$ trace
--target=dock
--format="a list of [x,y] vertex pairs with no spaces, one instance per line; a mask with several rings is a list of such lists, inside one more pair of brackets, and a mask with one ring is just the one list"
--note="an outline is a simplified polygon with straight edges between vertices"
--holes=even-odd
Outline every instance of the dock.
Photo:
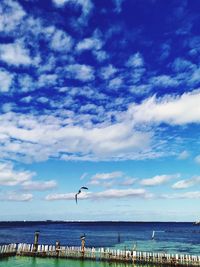
[[6,257],[17,256],[24,257],[22,256],[39,257],[57,258],[74,259],[84,260],[103,261],[125,263],[129,263],[141,265],[145,264],[149,265],[166,266],[200,266],[200,256],[194,255],[179,254],[157,253],[140,251],[132,250],[122,250],[110,248],[85,248],[72,246],[60,246],[59,244],[53,245],[42,245],[38,244],[36,248],[34,244],[19,243],[21,244],[16,244],[0,245],[0,258]]

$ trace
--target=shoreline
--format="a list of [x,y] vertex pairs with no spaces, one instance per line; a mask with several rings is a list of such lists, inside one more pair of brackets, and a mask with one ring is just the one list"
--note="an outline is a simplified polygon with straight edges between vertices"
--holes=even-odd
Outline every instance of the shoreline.
[[0,221],[0,224],[8,223],[20,223],[24,224],[35,223],[45,223],[49,224],[69,223],[106,223],[131,223],[135,224],[142,223],[146,224],[147,223],[158,223],[162,224],[167,223],[187,224],[191,224],[195,225],[195,222],[193,221],[108,221],[101,221],[83,220],[15,220],[8,220],[3,221]]

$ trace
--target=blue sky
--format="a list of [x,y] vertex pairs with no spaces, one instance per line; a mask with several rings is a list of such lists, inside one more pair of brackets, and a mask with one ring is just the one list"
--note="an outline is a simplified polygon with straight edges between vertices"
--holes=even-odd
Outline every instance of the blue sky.
[[[0,149],[0,198],[1,204],[0,220],[41,220],[46,219],[81,220],[195,221],[200,219],[199,201],[200,197],[200,103],[200,27],[199,18],[200,8],[199,1],[123,0],[43,0],[1,0],[0,5]],[[82,185],[88,186],[89,190],[79,195],[79,205],[75,204],[74,195]]]

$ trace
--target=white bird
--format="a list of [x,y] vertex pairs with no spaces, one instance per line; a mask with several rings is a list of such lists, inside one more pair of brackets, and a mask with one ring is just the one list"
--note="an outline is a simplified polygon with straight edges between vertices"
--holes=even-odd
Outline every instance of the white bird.
[[154,229],[153,231],[152,235],[152,239],[154,239],[155,233]]

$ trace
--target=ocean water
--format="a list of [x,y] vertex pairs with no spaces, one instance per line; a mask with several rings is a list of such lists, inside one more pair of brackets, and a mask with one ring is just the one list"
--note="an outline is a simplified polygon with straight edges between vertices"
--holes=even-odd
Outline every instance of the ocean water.
[[[0,244],[13,243],[33,243],[34,237],[34,233],[36,230],[40,230],[39,243],[42,244],[54,244],[58,239],[62,245],[75,246],[81,246],[80,236],[84,234],[86,235],[86,246],[91,247],[109,247],[125,249],[131,249],[136,245],[137,250],[153,252],[179,253],[183,254],[187,253],[195,255],[200,255],[200,226],[195,226],[191,223],[157,222],[59,222],[55,223],[51,222],[0,222]],[[152,232],[155,231],[155,237],[152,241]],[[66,266],[61,264],[60,266]]]

